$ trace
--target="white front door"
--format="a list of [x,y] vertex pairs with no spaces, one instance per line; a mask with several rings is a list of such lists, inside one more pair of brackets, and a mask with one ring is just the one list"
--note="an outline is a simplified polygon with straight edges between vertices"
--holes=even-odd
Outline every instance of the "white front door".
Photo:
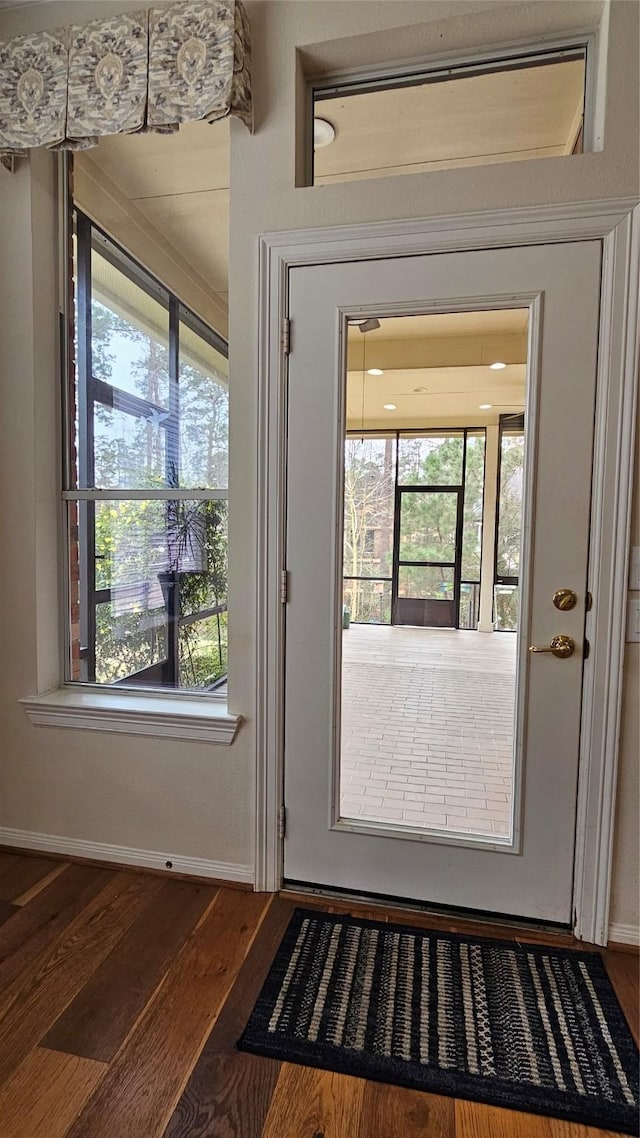
[[[571,916],[591,484],[591,470],[600,284],[600,243],[586,242],[409,257],[291,269],[289,290],[292,348],[289,363],[287,554],[289,597],[286,614],[285,803],[287,814],[283,872],[286,881],[568,924]],[[525,411],[526,432],[522,550],[519,571],[520,610],[517,634],[439,629],[361,626],[342,632],[344,467],[346,420],[346,347],[348,319],[528,308],[529,324]],[[462,823],[477,815],[472,803],[457,807],[462,822],[458,828],[431,806],[420,823],[417,812],[421,792],[455,812],[456,794],[447,783],[447,751],[439,752],[443,717],[430,714],[441,695],[446,706],[456,676],[470,690],[464,732],[483,787],[498,786],[508,758],[509,793],[495,796],[506,804],[507,822],[483,834]],[[413,727],[423,748],[409,746],[399,710],[387,705],[386,752],[378,779],[366,744],[346,775],[345,716],[370,735],[375,716],[375,661],[395,652],[396,679],[414,662],[419,670],[423,651],[433,655],[412,703]],[[508,691],[513,724],[508,753],[482,751],[487,736],[474,729],[473,718]],[[354,654],[354,630],[367,653],[366,633],[388,636],[346,704],[342,680],[343,651]],[[380,817],[349,807],[361,764],[360,783],[380,792]],[[528,652],[530,644],[546,648],[559,633],[574,640],[575,651],[565,658]],[[567,612],[554,607],[553,594],[561,588],[574,590],[578,603]],[[511,635],[514,682],[502,684],[506,640]],[[455,654],[469,645],[481,662],[474,674]],[[457,793],[480,799],[467,775]],[[389,743],[389,722],[397,728],[397,747]],[[432,697],[422,708],[427,673]],[[495,669],[493,688],[482,686]],[[459,605],[460,573],[454,602]]]

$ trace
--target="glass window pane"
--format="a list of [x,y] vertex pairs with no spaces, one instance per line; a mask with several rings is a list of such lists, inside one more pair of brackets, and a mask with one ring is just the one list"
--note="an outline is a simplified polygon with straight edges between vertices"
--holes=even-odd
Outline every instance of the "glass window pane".
[[480,69],[472,64],[445,73],[416,75],[411,80],[367,81],[366,87],[335,88],[331,95],[321,90],[314,91],[314,115],[332,126],[335,136],[314,149],[313,185],[377,178],[435,170],[581,153],[585,78],[585,49],[581,44],[562,56],[512,60],[496,60],[494,66]]
[[449,492],[416,492],[404,491],[401,497],[400,526],[400,561],[451,562],[455,561],[458,499],[458,494]]
[[113,500],[73,504],[69,512],[69,539],[72,603],[77,606],[72,659],[81,663],[73,677],[100,683],[121,682],[163,687],[205,686],[205,673],[214,675],[211,684],[219,680],[226,662],[227,528],[227,502],[216,501]]
[[113,408],[98,402],[94,403],[94,427],[95,485],[102,488],[141,489],[161,488],[165,486],[165,446],[166,432],[160,420],[169,413],[151,414],[143,418],[118,409],[119,397],[115,391]]
[[228,640],[227,611],[223,611],[205,619],[181,626],[179,635],[180,687],[189,689],[198,688],[211,688],[225,678],[227,672]]
[[342,623],[367,624],[389,624],[391,619],[391,582],[370,579],[353,580],[345,579],[343,597],[347,620]]
[[92,334],[91,351],[93,377],[165,408],[169,402],[169,317],[168,304],[162,304],[94,249],[91,258],[92,282]]
[[395,438],[373,438],[347,437],[345,444],[344,537],[344,553],[343,572],[346,577],[390,577],[392,570],[395,480]]
[[482,538],[485,437],[484,433],[475,435],[468,434],[467,445],[465,475],[462,547],[462,578],[469,581],[480,581]]
[[187,487],[225,489],[228,485],[228,435],[229,413],[228,362],[225,356],[182,321],[179,327],[180,358],[179,375],[180,440],[180,486]]
[[496,567],[496,576],[501,577],[519,577],[522,524],[524,461],[524,432],[520,430],[507,430],[501,434],[500,463],[500,483]]
[[463,455],[464,440],[461,431],[444,435],[433,435],[417,437],[401,436],[399,441],[398,460],[398,481],[400,485],[460,485],[462,481]]
[[460,591],[459,614],[459,628],[467,630],[476,630],[479,618],[480,587],[479,583],[462,583]]
[[147,608],[140,611],[121,604],[100,603],[96,607],[96,646],[95,679],[98,683],[111,684],[127,678],[134,683],[137,674],[158,665],[166,656],[166,616],[164,608]]
[[454,599],[454,569],[443,567],[407,566],[400,566],[398,576],[398,593],[400,597],[450,601]]

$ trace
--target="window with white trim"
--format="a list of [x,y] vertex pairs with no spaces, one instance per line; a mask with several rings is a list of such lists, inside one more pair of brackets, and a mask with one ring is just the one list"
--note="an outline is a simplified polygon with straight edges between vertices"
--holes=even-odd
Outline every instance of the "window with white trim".
[[67,395],[67,436],[64,499],[67,518],[68,580],[68,680],[87,684],[210,692],[224,689],[227,665],[228,354],[226,342],[77,208],[74,212],[74,262],[73,349]]

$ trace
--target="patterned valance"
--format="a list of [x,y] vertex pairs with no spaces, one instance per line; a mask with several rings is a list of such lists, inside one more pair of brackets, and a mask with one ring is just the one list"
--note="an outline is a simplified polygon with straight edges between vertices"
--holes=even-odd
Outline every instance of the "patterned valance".
[[85,149],[95,145],[101,136],[142,131],[174,132],[181,123],[204,120],[212,122],[233,113],[251,128],[250,35],[246,14],[239,0],[182,0],[165,8],[154,7],[56,31],[34,33],[0,44],[0,157],[16,156],[32,147],[45,146],[54,149]]

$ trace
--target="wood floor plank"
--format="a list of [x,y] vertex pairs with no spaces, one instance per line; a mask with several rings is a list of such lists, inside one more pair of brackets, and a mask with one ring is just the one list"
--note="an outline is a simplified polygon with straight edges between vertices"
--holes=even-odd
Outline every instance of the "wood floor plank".
[[0,868],[0,899],[9,902],[13,902],[58,868],[60,864],[58,860],[26,856],[21,856],[4,868]]
[[[551,1138],[551,1132],[548,1125],[549,1120],[544,1117],[496,1107],[485,1104],[456,1099],[455,1104],[455,1138]],[[564,1128],[556,1138],[574,1138],[571,1128],[572,1123],[561,1123]]]
[[9,866],[15,863],[17,859],[23,855],[0,848],[0,874]]
[[4,1014],[20,990],[30,982],[42,959],[63,934],[65,929],[97,894],[115,875],[112,871],[81,865],[72,865],[29,904],[16,910],[13,915],[0,929],[0,1017]]
[[42,1041],[43,1046],[105,1062],[111,1061],[164,976],[170,963],[176,957],[218,890],[207,884],[158,879],[159,889],[87,984],[66,1009]]
[[57,861],[53,869],[29,887],[16,898],[14,903],[19,906],[24,906],[30,903],[38,894],[44,890],[62,873],[69,867],[70,863],[63,861]]
[[236,1051],[235,1045],[245,1026],[293,912],[294,906],[276,897],[271,904],[249,953],[241,968],[165,1132],[164,1138],[229,1138],[232,1134],[245,1138],[260,1138],[281,1065],[279,1061]]
[[358,1135],[366,1081],[329,1071],[283,1063],[263,1130],[262,1138],[320,1138],[344,1138]]
[[0,925],[4,924],[4,923],[18,911],[18,907],[7,902],[0,901]]
[[188,941],[149,1007],[110,1066],[105,1077],[68,1133],[68,1138],[161,1138],[189,1076],[253,940],[270,901],[265,895],[240,892],[223,888]]
[[572,1122],[495,1107],[480,1103],[455,1100],[455,1138],[617,1138],[612,1132]]
[[394,1138],[398,1136],[409,1136],[417,1138],[455,1138],[455,1104],[454,1099],[379,1083],[366,1082],[358,1138]]
[[85,907],[65,931],[65,935],[44,956],[30,981],[25,986],[20,977],[15,981],[20,990],[0,1023],[0,1081],[6,1078],[41,1039],[76,994],[89,979],[158,888],[158,879],[117,873]]
[[62,1138],[105,1072],[105,1065],[73,1056],[37,1048],[31,1051],[0,1090],[0,1118],[2,1122],[2,1138]]
[[625,1014],[636,1043],[640,1046],[640,960],[634,955],[624,952],[617,952],[606,950],[602,953],[604,963],[619,1001]]

